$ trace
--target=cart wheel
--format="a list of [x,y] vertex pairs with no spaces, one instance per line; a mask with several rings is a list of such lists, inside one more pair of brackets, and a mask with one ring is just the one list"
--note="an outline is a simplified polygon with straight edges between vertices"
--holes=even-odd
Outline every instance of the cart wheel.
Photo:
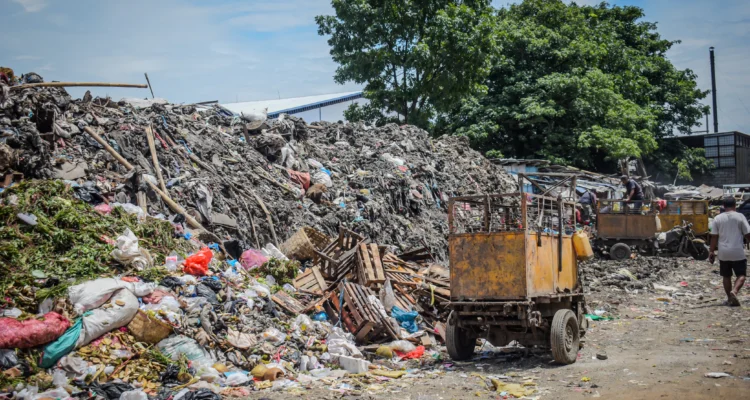
[[446,330],[446,345],[448,353],[452,360],[457,361],[469,360],[473,355],[476,341],[468,330],[459,327],[457,318],[448,318],[449,323]]
[[554,316],[551,327],[551,348],[555,361],[562,364],[573,364],[576,360],[580,342],[579,333],[579,326],[574,313],[567,309],[557,310]]
[[609,254],[611,259],[614,260],[621,261],[630,258],[632,253],[631,249],[627,244],[623,243],[615,243],[610,249]]

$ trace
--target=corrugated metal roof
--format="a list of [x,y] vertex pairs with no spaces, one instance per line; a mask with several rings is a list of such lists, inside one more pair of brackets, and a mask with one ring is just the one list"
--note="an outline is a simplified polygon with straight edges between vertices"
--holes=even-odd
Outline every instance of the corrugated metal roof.
[[268,117],[275,118],[281,113],[293,114],[299,112],[327,105],[353,100],[362,97],[362,91],[348,92],[311,96],[282,99],[276,99],[246,102],[230,103],[222,104],[221,106],[238,115],[241,113],[250,114],[255,114],[260,113],[267,109]]

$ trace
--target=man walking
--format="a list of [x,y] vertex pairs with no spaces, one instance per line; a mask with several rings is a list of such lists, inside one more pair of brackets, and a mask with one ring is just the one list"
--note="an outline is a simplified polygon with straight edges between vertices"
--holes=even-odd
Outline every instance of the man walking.
[[[718,245],[718,255],[720,267],[720,274],[723,278],[723,286],[728,298],[728,305],[733,306],[740,306],[737,296],[746,279],[747,259],[744,252],[743,238],[750,240],[750,225],[744,215],[736,212],[736,200],[732,197],[725,197],[723,201],[724,212],[714,218],[711,228],[711,237],[709,262],[713,264],[715,259],[715,253]],[[731,280],[733,272],[736,277],[734,287]]]

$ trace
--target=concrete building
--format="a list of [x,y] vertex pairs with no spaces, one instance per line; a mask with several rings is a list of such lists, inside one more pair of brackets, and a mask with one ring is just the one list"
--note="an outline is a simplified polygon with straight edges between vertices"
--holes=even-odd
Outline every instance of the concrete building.
[[694,184],[704,184],[719,187],[728,184],[741,184],[750,183],[750,135],[736,131],[724,132],[698,135],[682,136],[675,138],[691,148],[704,148],[706,157],[714,162],[715,168],[709,176],[696,177]]
[[334,122],[344,119],[343,112],[353,103],[364,104],[368,102],[361,91],[349,92],[291,98],[221,104],[221,106],[237,115],[241,113],[254,114],[267,110],[268,118],[273,119],[283,113],[303,118],[307,122],[323,121]]

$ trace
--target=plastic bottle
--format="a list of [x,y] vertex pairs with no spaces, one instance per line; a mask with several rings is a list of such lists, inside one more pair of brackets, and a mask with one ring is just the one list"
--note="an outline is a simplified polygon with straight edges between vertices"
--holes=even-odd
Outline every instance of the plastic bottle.
[[176,271],[179,264],[179,255],[174,251],[172,251],[166,258],[165,264],[167,271],[172,272]]

